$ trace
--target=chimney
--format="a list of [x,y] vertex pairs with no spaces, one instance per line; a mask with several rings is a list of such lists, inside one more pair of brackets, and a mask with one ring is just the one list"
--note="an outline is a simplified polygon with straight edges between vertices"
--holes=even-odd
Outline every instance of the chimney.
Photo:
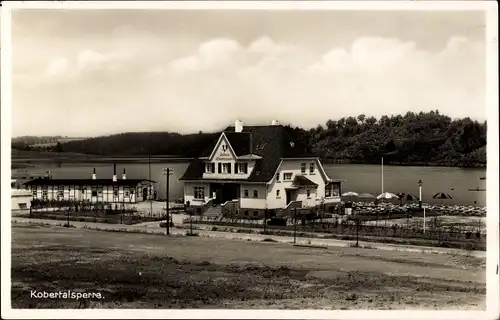
[[113,182],[116,182],[117,181],[116,168],[116,164],[114,164],[113,167]]
[[124,168],[123,170],[122,179],[125,180],[126,180],[126,169]]
[[272,120],[272,123],[270,123],[274,126],[275,126],[279,125],[279,121],[277,120]]
[[92,177],[93,180],[96,180],[96,170],[97,169],[93,168],[93,172]]
[[235,132],[242,132],[243,128],[243,122],[239,121],[241,120],[236,120],[235,123]]

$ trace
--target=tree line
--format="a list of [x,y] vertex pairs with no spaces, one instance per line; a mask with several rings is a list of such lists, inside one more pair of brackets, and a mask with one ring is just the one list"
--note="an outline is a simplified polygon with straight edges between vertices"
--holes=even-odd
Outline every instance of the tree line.
[[[368,117],[363,114],[328,121],[313,128],[307,129],[286,125],[285,128],[299,141],[309,146],[313,152],[327,162],[344,163],[378,164],[383,156],[384,163],[404,165],[433,165],[471,167],[486,166],[486,137],[487,123],[475,121],[468,118],[452,119],[435,111],[425,113],[408,112],[404,115],[384,115],[378,119],[372,116]],[[81,153],[99,155],[168,155],[184,157],[195,157],[218,137],[219,133],[200,133],[183,135],[173,132],[153,132],[125,133],[76,141],[71,141],[48,148],[48,151]],[[13,148],[27,150],[30,146],[13,144]]]

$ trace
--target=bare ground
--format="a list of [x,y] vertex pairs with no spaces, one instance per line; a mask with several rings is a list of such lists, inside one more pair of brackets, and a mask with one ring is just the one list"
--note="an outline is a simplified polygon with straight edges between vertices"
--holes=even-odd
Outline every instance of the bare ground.
[[[169,237],[154,235],[103,232],[72,228],[23,226],[12,228],[12,308],[230,308],[309,309],[484,309],[486,296],[485,281],[485,259],[471,257],[353,248],[340,248],[320,249],[294,247],[286,244],[262,243],[194,237]],[[30,290],[100,292],[104,298],[85,300],[37,299],[30,297]]]

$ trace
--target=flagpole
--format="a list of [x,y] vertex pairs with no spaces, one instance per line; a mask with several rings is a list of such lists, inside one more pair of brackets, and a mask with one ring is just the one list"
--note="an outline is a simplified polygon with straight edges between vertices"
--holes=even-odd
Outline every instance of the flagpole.
[[381,186],[382,190],[381,194],[385,193],[384,192],[384,172],[383,167],[384,161],[383,163],[383,158],[382,156],[381,163]]

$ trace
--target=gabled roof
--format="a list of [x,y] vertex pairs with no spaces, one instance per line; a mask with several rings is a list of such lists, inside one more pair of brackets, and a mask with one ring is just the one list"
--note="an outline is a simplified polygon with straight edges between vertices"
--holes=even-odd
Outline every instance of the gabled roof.
[[137,185],[144,182],[150,182],[155,183],[155,181],[146,179],[118,179],[116,182],[111,179],[51,179],[37,178],[39,179],[30,180],[23,184],[28,185],[109,185]]
[[[317,158],[306,146],[296,141],[283,125],[272,125],[270,126],[248,126],[244,127],[242,132],[235,132],[235,128],[231,126],[225,129],[224,132],[230,143],[237,156],[253,153],[263,158],[257,161],[255,167],[247,181],[254,182],[268,182],[273,178],[274,174],[280,163],[282,158]],[[198,159],[196,159],[191,162],[181,180],[196,180],[202,178],[204,170],[204,162]],[[212,152],[217,141],[214,141],[214,143],[201,153],[200,157],[208,157]]]

